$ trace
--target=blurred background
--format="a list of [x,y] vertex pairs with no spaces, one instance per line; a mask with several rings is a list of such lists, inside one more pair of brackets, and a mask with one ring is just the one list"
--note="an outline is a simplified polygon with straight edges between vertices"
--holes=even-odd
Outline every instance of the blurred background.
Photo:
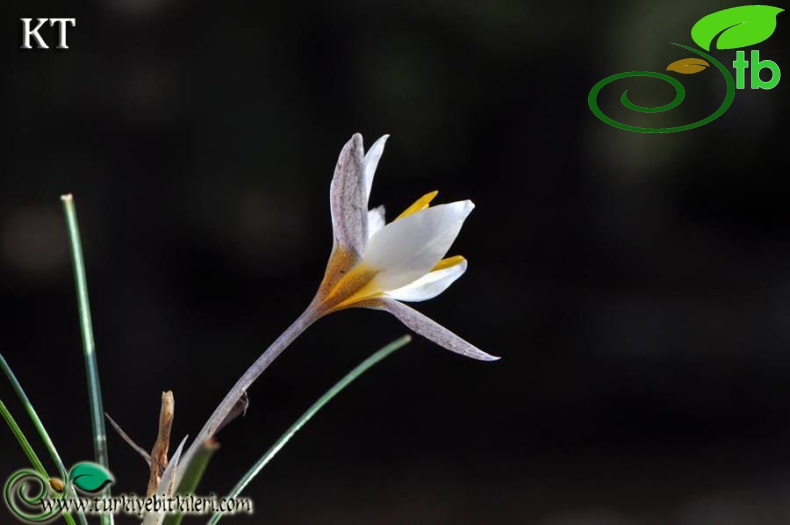
[[[24,385],[68,465],[93,457],[73,277],[59,195],[73,191],[79,211],[106,411],[147,449],[155,440],[161,390],[175,391],[175,441],[196,432],[237,377],[311,301],[331,247],[328,189],[338,152],[354,131],[362,132],[368,145],[385,132],[390,134],[370,203],[385,205],[391,218],[427,191],[439,189],[438,203],[470,198],[478,205],[452,249],[470,260],[469,272],[440,297],[416,307],[502,360],[493,364],[466,360],[419,338],[360,379],[310,422],[249,487],[257,515],[226,519],[230,523],[308,524],[767,525],[790,523],[790,231],[788,165],[788,79],[770,91],[740,90],[725,116],[695,131],[649,136],[615,129],[597,120],[586,105],[589,88],[608,75],[633,70],[663,71],[670,62],[690,56],[668,42],[691,44],[690,27],[703,16],[736,3],[707,0],[687,2],[360,1],[324,3],[173,0],[106,0],[76,3],[13,1],[2,25],[4,168],[0,184],[0,349]],[[317,397],[372,351],[408,331],[395,319],[381,312],[352,310],[321,320],[294,344],[250,390],[250,411],[218,435],[222,445],[199,492],[222,494]],[[692,122],[713,112],[725,95],[722,77],[711,70],[683,78],[688,100],[670,115],[633,115],[617,109],[618,96],[626,87],[636,103],[659,105],[673,98],[672,89],[656,81],[627,80],[601,93],[601,108],[629,123],[660,126]],[[21,17],[77,17],[65,50],[20,50]],[[118,492],[145,492],[147,465],[110,430],[110,461]],[[762,57],[790,68],[788,14],[780,14],[776,34],[758,46]],[[28,465],[10,432],[0,431],[0,478]],[[7,383],[0,380],[0,396],[22,421],[24,414]],[[728,67],[735,51],[713,53]],[[0,523],[13,523],[3,508]]]

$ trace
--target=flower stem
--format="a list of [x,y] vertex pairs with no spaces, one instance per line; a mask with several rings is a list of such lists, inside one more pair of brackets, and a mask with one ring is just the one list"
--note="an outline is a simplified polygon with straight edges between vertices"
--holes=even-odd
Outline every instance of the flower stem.
[[[245,474],[228,495],[228,499],[237,497],[265,466],[309,420],[334,397],[352,382],[376,364],[411,341],[411,335],[405,335],[383,347],[365,360],[348,373],[313,404],[266,452]],[[217,513],[209,520],[208,525],[216,525],[224,514]]]
[[176,486],[180,483],[184,473],[188,468],[196,453],[200,450],[204,443],[214,437],[214,436],[236,404],[254,382],[283,351],[305,330],[321,316],[321,312],[311,304],[307,309],[274,341],[246,371],[231,389],[209,418],[180,461]]

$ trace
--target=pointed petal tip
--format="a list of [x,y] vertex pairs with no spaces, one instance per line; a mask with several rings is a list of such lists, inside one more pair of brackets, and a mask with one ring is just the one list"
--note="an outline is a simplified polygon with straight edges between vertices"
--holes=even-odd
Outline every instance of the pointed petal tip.
[[454,258],[445,259],[435,266],[431,272],[413,282],[395,290],[389,290],[384,292],[385,296],[399,301],[410,302],[419,302],[431,299],[441,294],[451,285],[465,273],[468,265],[465,259],[459,256],[460,262],[453,261]]
[[387,311],[396,317],[411,330],[450,351],[466,357],[482,361],[495,361],[501,358],[486,353],[461,338],[449,330],[423,314],[396,300],[384,298],[371,300],[359,306]]
[[[389,138],[389,134],[385,134],[378,138],[370,147],[365,154],[366,160],[369,160],[371,163],[371,167],[372,171],[374,171],[382,154],[388,138]],[[371,173],[371,179],[373,174]]]
[[462,340],[463,345],[444,344],[436,340],[432,340],[443,348],[459,355],[479,361],[486,362],[494,362],[500,360],[501,357],[489,354]]
[[501,357],[488,354],[485,354],[485,357],[480,357],[479,360],[487,362],[493,362],[501,360]]
[[385,146],[388,139],[390,135],[388,134],[384,134],[377,139],[370,147],[370,151],[376,150],[378,149],[377,153],[379,158],[383,152]]
[[[385,133],[378,138],[370,147],[371,150],[377,147],[383,148],[388,139],[389,139],[390,135]],[[357,140],[361,146],[364,142],[362,134],[357,132],[352,135],[351,139],[356,145]]]
[[465,357],[480,361],[486,362],[490,362],[499,361],[502,357],[489,354],[470,344],[465,348],[463,352],[459,352],[452,348],[442,345],[447,349]]

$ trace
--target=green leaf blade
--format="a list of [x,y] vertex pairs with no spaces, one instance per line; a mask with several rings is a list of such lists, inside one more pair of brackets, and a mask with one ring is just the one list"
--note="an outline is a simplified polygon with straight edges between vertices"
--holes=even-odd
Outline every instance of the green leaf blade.
[[69,473],[68,481],[72,483],[81,490],[88,493],[94,493],[99,492],[114,480],[111,474],[103,467],[97,463],[89,462],[82,462],[73,466]]
[[747,5],[721,10],[708,15],[699,20],[693,27],[691,31],[691,36],[695,43],[704,50],[709,51],[716,36],[720,36],[716,42],[716,49],[737,49],[758,44],[768,39],[775,31],[777,24],[777,16],[785,9],[764,5]]

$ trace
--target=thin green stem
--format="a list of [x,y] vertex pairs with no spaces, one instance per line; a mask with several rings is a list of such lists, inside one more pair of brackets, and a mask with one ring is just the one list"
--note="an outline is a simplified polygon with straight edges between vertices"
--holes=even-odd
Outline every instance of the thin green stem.
[[[358,365],[331,388],[312,405],[266,452],[244,475],[229,493],[228,498],[234,498],[238,496],[266,465],[305,424],[334,397],[352,382],[374,365],[411,341],[411,335],[406,335],[383,347]],[[208,525],[216,525],[224,515],[217,513],[208,521]]]
[[[87,376],[92,432],[96,462],[109,470],[109,466],[103,404],[102,399],[92,326],[86,275],[75,205],[73,197],[69,194],[61,197],[68,227],[78,298],[80,322]],[[112,513],[101,514],[102,525],[112,525],[114,521]],[[109,487],[104,492],[104,496],[110,496]]]
[[23,451],[35,470],[44,476],[49,477],[48,473],[29,442],[24,433],[4,403],[0,399],[0,413],[14,435]]
[[[31,402],[30,401],[21,385],[2,354],[0,354],[0,366],[5,374],[26,410],[43,443],[53,461],[58,469],[61,478],[66,480],[67,474],[65,466],[54,444]],[[87,525],[87,520],[83,511],[79,510],[78,515],[81,525]],[[73,487],[69,489],[71,495],[76,496]]]

